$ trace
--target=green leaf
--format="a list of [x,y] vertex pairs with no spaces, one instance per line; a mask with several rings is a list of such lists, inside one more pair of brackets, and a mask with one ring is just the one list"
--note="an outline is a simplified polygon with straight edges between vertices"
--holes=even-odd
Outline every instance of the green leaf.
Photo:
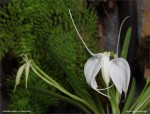
[[141,110],[146,111],[150,111],[150,97],[149,100],[148,100],[144,103],[140,109]]
[[136,85],[135,78],[133,78],[132,81],[132,83],[130,91],[126,101],[124,107],[122,111],[122,114],[125,114],[126,112],[129,108],[130,107],[133,100],[133,99],[135,92]]
[[60,57],[56,57],[58,56],[50,49],[51,50],[50,53],[53,58],[64,72],[65,72],[68,77],[69,83],[77,94],[83,99],[88,102],[91,106],[95,108],[96,111],[97,109],[96,104],[94,102],[91,96],[85,88],[80,88],[79,85],[81,85],[79,80],[76,78],[75,74],[72,73],[62,62],[59,58]]
[[99,97],[99,94],[94,94],[95,100],[95,101],[97,108],[101,114],[105,114],[105,112],[102,104]]
[[[149,104],[150,106],[150,85],[145,91],[142,96],[139,100],[135,108],[133,109],[136,111],[140,110],[142,108],[144,109],[146,106],[144,107],[143,107],[145,104],[146,103],[148,107]],[[147,102],[148,100],[148,104]]]
[[129,45],[131,36],[131,29],[132,31],[131,27],[129,27],[127,32],[125,38],[122,50],[121,55],[122,58],[126,59],[127,57]]
[[84,107],[84,106],[73,100],[65,96],[64,96],[52,91],[50,91],[46,89],[34,87],[32,86],[33,87],[29,86],[28,89],[32,90],[41,94],[45,94],[44,95],[56,98],[60,100],[68,103],[76,106],[79,108],[83,111],[89,114],[92,113]]
[[[140,104],[144,101],[149,94],[150,89],[149,82],[147,81],[142,91],[139,96],[134,103],[130,109],[131,110],[135,110],[138,106],[138,105],[142,105]],[[144,105],[140,106],[141,107],[142,107],[146,104],[142,104]],[[146,102],[145,101],[145,103],[146,103]]]

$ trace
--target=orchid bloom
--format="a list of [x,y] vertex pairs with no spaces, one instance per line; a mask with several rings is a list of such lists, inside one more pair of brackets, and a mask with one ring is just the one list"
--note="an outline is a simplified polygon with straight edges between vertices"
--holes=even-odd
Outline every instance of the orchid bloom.
[[84,67],[84,74],[87,82],[90,87],[95,90],[101,94],[109,98],[111,98],[105,94],[99,91],[102,90],[97,88],[99,87],[98,86],[96,81],[96,77],[99,71],[101,70],[102,72],[102,77],[107,87],[108,88],[104,88],[103,90],[110,88],[111,87],[108,87],[110,82],[110,78],[113,82],[113,83],[121,95],[123,90],[126,96],[126,94],[128,89],[130,78],[130,68],[128,63],[125,59],[121,58],[118,58],[118,51],[120,36],[121,29],[124,22],[128,17],[125,18],[122,23],[119,31],[118,42],[117,46],[116,57],[115,58],[110,60],[110,54],[102,53],[95,54],[90,51],[85,43],[82,38],[79,32],[78,31],[71,14],[70,9],[69,12],[72,22],[77,33],[80,39],[81,40],[85,47],[92,57],[90,58],[89,58]]
[[26,63],[22,65],[19,69],[17,73],[15,86],[14,89],[15,92],[17,86],[20,82],[21,77],[24,71],[25,75],[25,85],[27,90],[27,84],[29,72],[31,65],[31,60],[28,60],[27,56],[24,54],[23,53],[24,59],[24,60]]

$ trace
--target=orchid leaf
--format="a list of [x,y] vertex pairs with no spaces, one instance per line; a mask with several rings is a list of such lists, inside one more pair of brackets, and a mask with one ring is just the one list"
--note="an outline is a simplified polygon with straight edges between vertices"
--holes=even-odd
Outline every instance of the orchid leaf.
[[[146,102],[150,100],[150,85],[145,91],[140,99],[139,99],[137,104],[135,108],[133,109],[136,111],[138,111],[141,107],[145,108],[143,107]],[[149,103],[150,105],[150,102]]]
[[101,114],[105,114],[105,112],[102,104],[99,98],[98,94],[94,94],[95,100],[95,101],[97,108]]
[[55,53],[50,49],[51,50],[50,53],[52,57],[54,60],[66,74],[68,77],[68,81],[71,86],[77,94],[78,95],[83,99],[86,101],[97,110],[96,107],[96,106],[93,100],[91,95],[89,93],[85,88],[80,88],[81,83],[80,82],[76,77],[75,74],[70,71],[63,63]]
[[[142,91],[134,103],[130,109],[130,110],[134,110],[137,105],[140,101],[143,101],[141,99],[143,98],[144,101],[144,97],[143,96],[147,90],[147,89],[149,86],[148,82],[147,81]],[[150,89],[148,92],[149,94]]]
[[135,94],[136,82],[134,77],[132,80],[131,88],[128,96],[123,109],[122,112],[122,114],[125,114],[126,112],[129,108],[130,107],[133,100],[134,94]]
[[126,59],[127,57],[129,46],[131,35],[131,29],[132,31],[131,27],[129,27],[127,32],[125,38],[122,50],[121,55],[122,58]]
[[60,100],[61,101],[66,102],[70,104],[74,105],[79,108],[83,111],[90,114],[91,112],[88,110],[82,105],[70,98],[59,94],[53,91],[50,91],[46,89],[41,88],[33,86],[31,87],[32,86],[28,86],[28,89],[33,91],[34,92],[48,96],[56,98]]
[[139,110],[143,110],[147,112],[150,111],[150,106],[149,108],[150,104],[150,98],[147,100],[146,101]]

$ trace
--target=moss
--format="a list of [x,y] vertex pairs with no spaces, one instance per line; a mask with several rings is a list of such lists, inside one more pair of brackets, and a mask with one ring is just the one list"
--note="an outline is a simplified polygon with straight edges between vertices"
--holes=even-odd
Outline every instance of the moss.
[[[4,57],[6,53],[10,53],[15,58],[19,58],[21,53],[27,54],[29,58],[34,59],[37,64],[48,74],[60,83],[66,88],[73,92],[68,82],[68,78],[64,72],[56,62],[51,55],[51,50],[62,62],[64,66],[74,74],[76,78],[82,85],[78,86],[86,87],[85,79],[83,75],[83,68],[88,56],[87,52],[82,44],[75,31],[68,13],[68,8],[70,8],[72,12],[75,22],[83,38],[89,47],[93,51],[98,52],[96,34],[96,29],[97,17],[94,11],[87,5],[85,1],[75,0],[70,1],[64,0],[30,0],[13,0],[6,5],[1,7],[0,10],[0,58]],[[57,99],[53,98],[49,99],[48,97],[35,94],[31,91],[20,88],[14,93],[16,94],[10,92],[10,97],[11,101],[10,106],[11,109],[15,109],[22,110],[26,107],[34,112],[39,112],[46,111],[48,107],[59,104],[58,103]],[[31,73],[29,76],[29,85],[40,86],[44,88],[49,89],[52,91],[56,91],[55,89],[44,84],[41,80],[37,78]],[[13,83],[9,83],[16,78],[10,78],[11,76],[9,78],[8,85],[13,87]],[[23,63],[18,61],[17,65]],[[13,75],[12,72],[10,75]]]

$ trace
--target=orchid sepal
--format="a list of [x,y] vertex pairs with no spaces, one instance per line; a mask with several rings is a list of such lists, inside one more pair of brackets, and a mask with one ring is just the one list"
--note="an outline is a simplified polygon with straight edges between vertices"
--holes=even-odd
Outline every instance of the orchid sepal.
[[27,62],[21,66],[18,70],[17,72],[15,84],[14,91],[12,92],[15,92],[17,85],[21,84],[20,83],[20,80],[23,73],[24,71],[25,75],[25,86],[27,90],[27,85],[29,72],[31,65],[31,61],[33,60],[28,60],[27,56],[24,54],[23,53],[24,58],[23,56],[25,62]]
[[98,75],[98,73],[102,66],[102,62],[104,62],[99,58],[102,58],[102,54],[98,54],[100,55],[94,56],[89,59],[88,60],[85,65],[84,68],[84,74],[87,82],[89,86],[94,87],[92,88],[97,88],[98,87],[96,82],[96,78],[95,80],[97,73]]
[[26,65],[25,64],[21,66],[18,71],[16,77],[15,85],[13,93],[15,91],[18,84],[20,84],[20,80]]
[[109,68],[110,59],[109,56],[105,55],[104,54],[102,60],[103,58],[102,70],[102,77],[107,87],[109,86],[110,81],[110,77],[108,72]]
[[109,74],[111,78],[119,93],[120,93],[121,95],[123,90],[126,95],[127,92],[130,80],[130,68],[128,63],[125,59],[121,58],[115,58],[117,59],[112,59],[110,62]]

